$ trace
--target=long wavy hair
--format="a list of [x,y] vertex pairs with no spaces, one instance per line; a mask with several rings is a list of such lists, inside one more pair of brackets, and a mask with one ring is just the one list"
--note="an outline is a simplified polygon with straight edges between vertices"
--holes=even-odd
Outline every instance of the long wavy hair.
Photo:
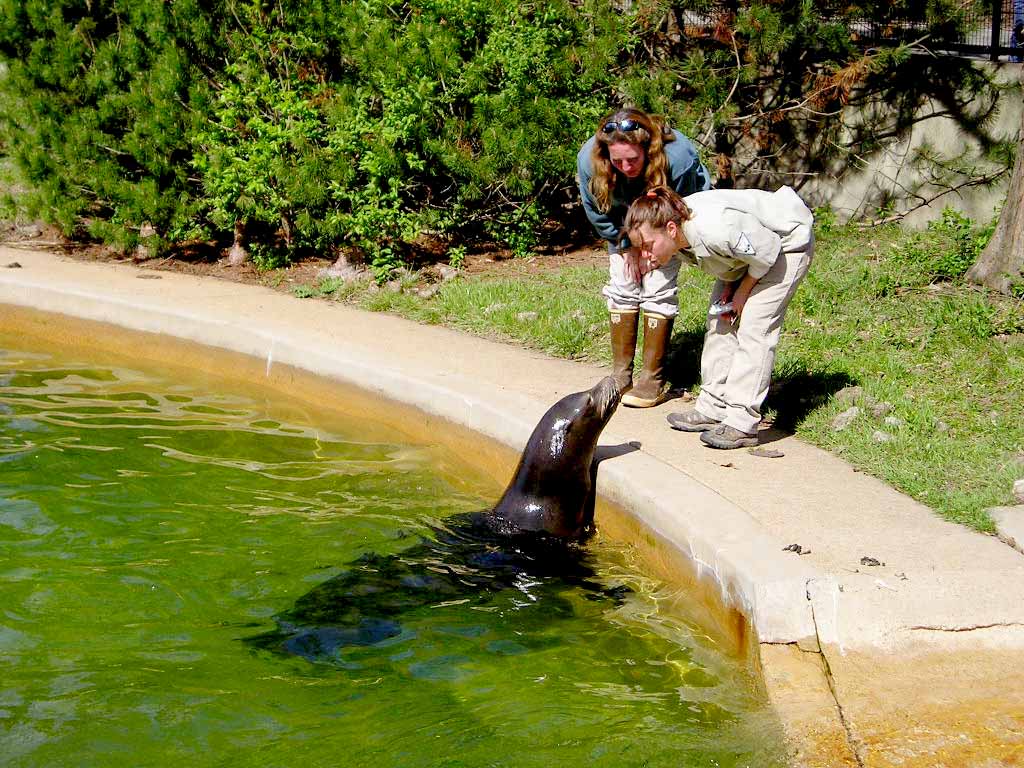
[[[609,114],[601,120],[594,134],[595,140],[591,154],[592,175],[589,181],[588,187],[602,213],[607,213],[611,209],[613,192],[621,175],[612,165],[609,153],[609,145],[616,143],[626,143],[642,146],[645,151],[644,187],[663,186],[667,184],[666,170],[667,162],[663,145],[674,140],[674,134],[661,118],[636,109],[623,109]],[[604,126],[610,122],[619,123],[624,120],[634,120],[640,127],[631,131],[615,130],[609,133],[604,132]]]
[[623,233],[632,233],[647,223],[654,229],[662,229],[671,221],[679,225],[693,218],[693,213],[681,196],[666,185],[648,188],[643,194],[632,202],[627,211],[622,229]]

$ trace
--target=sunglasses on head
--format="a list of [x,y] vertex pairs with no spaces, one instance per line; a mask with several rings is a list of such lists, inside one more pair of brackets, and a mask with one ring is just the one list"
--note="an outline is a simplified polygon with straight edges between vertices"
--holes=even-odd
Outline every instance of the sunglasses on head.
[[601,131],[606,134],[610,134],[616,131],[627,132],[631,132],[642,128],[641,124],[636,120],[628,118],[617,121],[609,121],[604,124]]

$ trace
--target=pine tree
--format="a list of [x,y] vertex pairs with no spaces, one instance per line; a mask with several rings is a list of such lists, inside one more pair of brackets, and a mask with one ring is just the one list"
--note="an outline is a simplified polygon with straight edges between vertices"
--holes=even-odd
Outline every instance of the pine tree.
[[189,179],[189,134],[200,111],[194,108],[207,98],[205,80],[198,66],[204,58],[214,58],[218,9],[190,1],[166,3],[161,0],[135,0],[132,4],[107,0],[7,0],[0,15],[0,54],[7,70],[0,84],[0,119],[3,147],[30,190],[19,201],[31,214],[59,225],[66,234],[88,234],[126,247],[133,245],[143,224],[149,224],[165,237],[189,220],[195,186]]

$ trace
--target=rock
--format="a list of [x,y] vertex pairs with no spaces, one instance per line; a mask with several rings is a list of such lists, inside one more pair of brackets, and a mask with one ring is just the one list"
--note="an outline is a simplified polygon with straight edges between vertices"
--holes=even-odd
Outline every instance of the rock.
[[855,403],[861,399],[863,395],[863,388],[859,386],[848,386],[838,391],[835,395],[835,400],[840,403],[845,404],[851,404]]
[[904,421],[898,417],[894,416],[888,416],[884,419],[884,423],[889,426],[898,427],[902,426],[904,423]]
[[1019,503],[1024,504],[1024,479],[1019,479],[1014,482],[1013,488],[1013,492],[1016,499]]
[[486,315],[490,315],[503,309],[507,306],[505,303],[498,302],[488,306],[483,309],[483,313]]
[[337,278],[349,282],[355,281],[363,278],[368,275],[368,271],[364,268],[356,266],[350,263],[345,255],[341,255],[329,268],[318,270],[317,278]]
[[15,261],[7,264],[5,266],[12,269],[22,268],[22,266],[19,262]]
[[886,564],[877,559],[872,557],[865,556],[861,558],[860,563],[862,565],[874,567],[877,566],[883,566]]
[[880,430],[877,430],[872,433],[872,439],[876,442],[880,443],[884,443],[889,442],[896,438],[891,434]]
[[425,299],[429,299],[436,295],[440,291],[440,287],[437,283],[432,285],[426,286],[419,289],[415,292],[418,297]]
[[436,268],[442,282],[448,281],[458,276],[460,272],[460,270],[449,265],[440,264]]
[[16,227],[15,232],[19,238],[28,239],[32,239],[41,237],[43,233],[42,227],[37,223],[28,224]]
[[522,322],[532,322],[537,320],[540,315],[536,312],[530,311],[523,312],[517,313],[516,317],[517,321]]
[[937,432],[944,433],[949,432],[951,428],[946,422],[940,420],[935,422],[935,429]]
[[837,415],[831,422],[831,429],[834,431],[840,431],[846,429],[857,417],[861,412],[861,407],[854,406]]
[[870,411],[875,418],[881,418],[888,415],[894,410],[894,406],[890,403],[882,401],[884,402],[877,402],[870,407]]
[[385,288],[390,291],[394,293],[402,293],[404,289],[402,280],[400,278],[396,278],[385,283]]
[[998,537],[1008,545],[1024,554],[1024,505],[990,508],[986,510],[995,523]]

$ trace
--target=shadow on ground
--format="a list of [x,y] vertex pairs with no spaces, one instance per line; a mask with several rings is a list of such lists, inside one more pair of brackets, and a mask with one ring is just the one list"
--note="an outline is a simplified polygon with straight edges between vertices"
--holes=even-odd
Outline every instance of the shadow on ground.
[[[797,427],[809,414],[826,404],[836,392],[857,382],[846,372],[826,372],[811,370],[803,364],[789,364],[780,372],[777,367],[764,407],[765,411],[774,411],[776,415],[771,430],[761,431],[761,443],[771,442],[794,433]],[[698,386],[700,381],[700,359],[704,335],[702,330],[693,329],[674,334],[666,362],[667,377],[672,390],[685,391]]]

